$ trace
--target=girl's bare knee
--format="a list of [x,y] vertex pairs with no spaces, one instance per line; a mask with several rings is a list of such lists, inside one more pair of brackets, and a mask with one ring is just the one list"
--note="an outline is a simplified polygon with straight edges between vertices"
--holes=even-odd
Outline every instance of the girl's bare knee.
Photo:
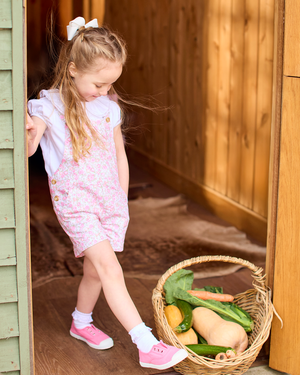
[[102,273],[104,277],[112,280],[112,279],[116,280],[117,279],[123,279],[123,271],[121,266],[118,261],[111,261],[113,262],[106,263],[101,265],[101,275]]

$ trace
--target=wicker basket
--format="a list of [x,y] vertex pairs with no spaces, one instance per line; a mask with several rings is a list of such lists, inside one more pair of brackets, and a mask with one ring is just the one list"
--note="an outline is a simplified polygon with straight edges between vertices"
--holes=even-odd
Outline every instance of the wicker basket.
[[[190,259],[177,264],[172,267],[160,278],[156,287],[153,291],[152,300],[156,327],[159,338],[167,344],[186,349],[189,353],[188,357],[178,365],[174,366],[175,370],[183,374],[199,375],[216,374],[216,375],[241,374],[245,373],[249,368],[256,358],[269,335],[273,316],[273,306],[270,298],[270,294],[265,284],[265,277],[262,273],[263,269],[258,267],[247,261],[237,258],[226,256],[203,256]],[[216,261],[234,263],[248,268],[252,271],[253,283],[254,288],[246,291],[235,296],[234,302],[250,314],[254,322],[254,327],[253,331],[249,336],[249,344],[248,349],[241,354],[234,358],[221,361],[211,359],[197,355],[180,343],[168,324],[164,312],[164,308],[166,305],[164,295],[164,283],[172,274],[181,269],[202,263]]]

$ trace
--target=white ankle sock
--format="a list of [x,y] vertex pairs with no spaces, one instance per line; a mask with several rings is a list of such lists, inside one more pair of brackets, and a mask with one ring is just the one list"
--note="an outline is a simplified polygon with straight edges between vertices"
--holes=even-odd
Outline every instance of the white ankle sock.
[[90,326],[92,321],[93,321],[92,316],[92,312],[90,313],[83,313],[78,311],[76,307],[75,310],[72,314],[75,326],[78,329],[82,329],[88,326]]
[[138,349],[145,353],[148,353],[154,345],[158,344],[159,342],[151,332],[151,329],[144,324],[146,323],[140,323],[140,324],[133,328],[129,333],[133,342],[137,345]]

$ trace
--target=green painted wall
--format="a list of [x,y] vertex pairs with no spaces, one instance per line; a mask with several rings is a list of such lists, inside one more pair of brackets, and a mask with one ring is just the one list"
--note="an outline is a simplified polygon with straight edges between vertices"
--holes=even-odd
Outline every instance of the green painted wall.
[[24,68],[25,58],[25,40],[24,36],[25,24],[25,0],[0,0],[0,373],[11,375],[28,375],[34,373],[33,364],[32,319],[29,242],[28,193],[27,182],[27,166],[24,123],[26,97]]

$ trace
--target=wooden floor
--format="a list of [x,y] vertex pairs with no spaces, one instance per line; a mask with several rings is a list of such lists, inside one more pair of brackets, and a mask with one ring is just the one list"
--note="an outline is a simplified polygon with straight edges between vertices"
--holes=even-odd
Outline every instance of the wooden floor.
[[[80,281],[80,276],[57,278],[33,289],[33,305],[35,348],[36,375],[84,375],[99,374],[103,375],[114,374],[136,375],[143,374],[176,374],[173,370],[160,371],[144,369],[139,366],[137,349],[132,343],[130,337],[112,314],[102,294],[96,306],[93,316],[95,325],[114,338],[115,346],[111,349],[104,351],[98,351],[89,347],[84,343],[72,338],[69,334],[71,319],[71,314],[76,304],[77,289]],[[152,291],[158,281],[144,277],[136,278],[125,277],[129,292],[143,319],[148,326],[152,327],[156,335],[151,302]],[[139,195],[162,197],[166,197],[178,194],[132,166],[131,171],[132,197],[139,191]],[[230,275],[211,279],[201,279],[195,281],[195,286],[200,287],[207,285],[223,286],[225,292],[235,294],[251,288],[252,277],[249,270],[242,270]],[[201,208],[191,201],[187,210],[201,217],[221,225],[228,225]],[[260,355],[253,365],[267,364],[267,357],[263,349]],[[140,186],[150,184],[151,186],[141,191]],[[36,190],[32,189],[32,195],[36,194]]]

